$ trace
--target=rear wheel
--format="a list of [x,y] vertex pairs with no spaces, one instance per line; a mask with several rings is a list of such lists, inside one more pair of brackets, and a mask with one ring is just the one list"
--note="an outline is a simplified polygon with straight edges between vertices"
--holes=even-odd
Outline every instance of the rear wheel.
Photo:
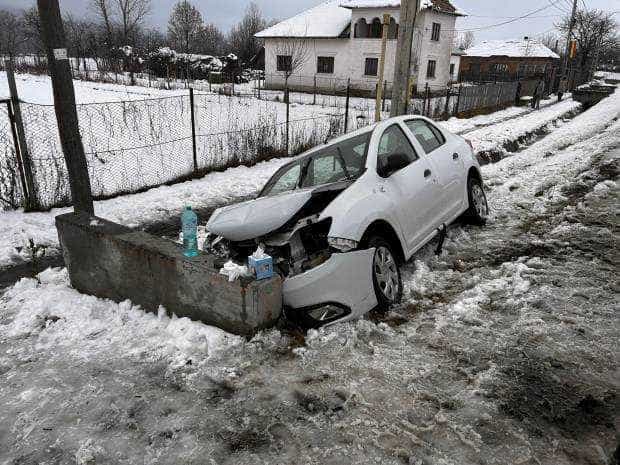
[[388,310],[390,306],[398,303],[402,300],[403,286],[400,270],[394,253],[390,244],[380,236],[374,236],[369,239],[367,243],[367,248],[375,248],[372,267],[373,279],[373,283],[379,310]]
[[485,192],[481,181],[475,177],[470,177],[468,180],[468,190],[469,208],[466,213],[466,216],[475,224],[482,225],[486,224],[489,214],[489,209]]

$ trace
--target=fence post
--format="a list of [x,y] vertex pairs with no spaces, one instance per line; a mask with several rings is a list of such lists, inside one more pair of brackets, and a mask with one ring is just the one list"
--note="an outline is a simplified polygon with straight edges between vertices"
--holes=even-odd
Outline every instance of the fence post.
[[385,80],[383,84],[382,101],[382,111],[385,112],[386,95],[387,85],[387,80]]
[[28,188],[26,184],[26,180],[23,169],[19,146],[19,141],[15,125],[15,118],[10,100],[6,101],[7,113],[9,118],[15,153],[15,154],[23,196],[23,202],[24,206],[29,205],[29,197]]
[[348,131],[349,112],[350,94],[350,78],[347,79],[346,96],[345,114],[344,129],[344,130],[345,135]]
[[317,80],[316,75],[314,75],[313,82],[313,105],[316,105],[317,85]]
[[259,74],[258,79],[258,98],[260,101],[261,97],[261,79]]
[[14,125],[16,131],[19,144],[19,156],[21,160],[25,182],[27,189],[25,193],[25,210],[34,210],[37,206],[37,195],[31,161],[27,145],[23,123],[20,104],[14,74],[13,63],[8,59],[5,64],[11,99],[12,112],[15,124]]
[[457,96],[457,100],[454,114],[458,117],[460,104],[461,97],[463,85],[462,86],[462,82],[459,87],[459,92]]
[[450,84],[447,88],[445,105],[444,116],[445,120],[448,120],[449,118],[449,104],[451,93],[451,88]]
[[290,117],[289,96],[288,83],[286,83],[285,86],[285,92],[286,114],[286,156],[290,155],[289,154],[289,135]]
[[[424,102],[423,113],[422,111],[423,116],[429,116],[430,110],[430,101],[429,88],[428,81],[425,85],[425,97]],[[427,108],[427,104],[428,106],[428,111]]]
[[197,151],[196,131],[195,122],[194,97],[194,89],[191,87],[189,88],[190,102],[191,127],[192,133],[192,139],[193,159],[194,173],[198,172]]

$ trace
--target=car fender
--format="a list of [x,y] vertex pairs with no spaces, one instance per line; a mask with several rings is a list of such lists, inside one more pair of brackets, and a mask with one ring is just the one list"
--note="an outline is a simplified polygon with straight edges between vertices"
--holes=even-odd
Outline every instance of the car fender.
[[320,214],[319,221],[330,217],[332,221],[329,236],[353,240],[359,242],[370,225],[379,220],[384,221],[390,225],[397,235],[403,249],[407,250],[406,243],[404,239],[401,226],[394,212],[397,207],[389,197],[381,193],[377,184],[372,182],[364,176],[336,199]]

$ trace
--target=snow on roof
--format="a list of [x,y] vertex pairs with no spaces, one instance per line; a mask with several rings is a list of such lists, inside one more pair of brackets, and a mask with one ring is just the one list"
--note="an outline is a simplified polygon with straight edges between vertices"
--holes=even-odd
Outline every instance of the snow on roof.
[[264,30],[255,35],[259,38],[292,37],[332,38],[340,36],[343,31],[349,26],[351,19],[351,11],[340,6],[341,0],[331,0],[314,7]]
[[484,41],[479,44],[473,46],[466,50],[466,55],[476,57],[506,56],[511,57],[525,57],[548,58],[559,58],[559,56],[539,41],[533,40],[519,39],[521,40],[498,40]]
[[[360,8],[400,8],[401,2],[400,0],[344,0],[340,3],[342,7],[353,9]],[[465,15],[465,13],[457,7],[449,0],[420,0],[420,9],[433,9],[440,12],[445,13],[459,15]]]
[[[351,23],[351,9],[360,8],[400,8],[400,0],[330,0],[259,32],[255,36],[259,38],[294,37],[325,38],[335,38],[340,36]],[[421,0],[420,7],[433,9],[443,13],[462,16],[466,15],[449,0]]]

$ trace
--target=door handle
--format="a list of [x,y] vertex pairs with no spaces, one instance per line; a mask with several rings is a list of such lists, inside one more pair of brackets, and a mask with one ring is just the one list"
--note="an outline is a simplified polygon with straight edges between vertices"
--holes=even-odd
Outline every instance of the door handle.
[[452,156],[453,160],[457,160],[459,158],[459,154],[458,153],[454,153]]
[[427,178],[431,176],[431,174],[432,174],[430,169],[426,169],[424,172],[424,177]]

